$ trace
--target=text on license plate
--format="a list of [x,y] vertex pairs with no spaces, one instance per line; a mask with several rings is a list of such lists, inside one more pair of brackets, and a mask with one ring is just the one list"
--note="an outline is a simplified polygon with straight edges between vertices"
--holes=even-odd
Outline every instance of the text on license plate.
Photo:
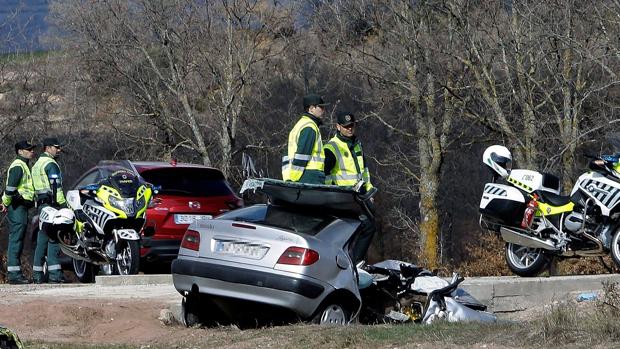
[[204,219],[210,219],[213,217],[210,215],[204,215],[182,214],[175,214],[174,216],[174,220],[175,224],[190,224],[196,221]]
[[259,259],[263,258],[269,249],[269,246],[261,244],[241,241],[221,240],[215,239],[213,249],[216,253],[232,255],[242,257],[253,259]]

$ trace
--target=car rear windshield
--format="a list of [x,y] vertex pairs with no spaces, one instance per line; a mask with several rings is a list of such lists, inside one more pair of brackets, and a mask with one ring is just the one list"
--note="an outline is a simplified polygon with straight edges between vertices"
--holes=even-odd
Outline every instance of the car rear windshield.
[[224,178],[223,174],[217,170],[200,168],[162,168],[160,169],[153,169],[142,172],[141,175],[146,181],[156,186],[162,186],[158,193],[163,194],[185,196],[201,196],[205,197],[226,196],[233,194],[232,190]]
[[298,209],[267,205],[255,205],[250,207],[239,209],[219,216],[215,219],[221,219],[239,221],[258,224],[278,228],[289,230],[294,232],[314,236],[333,221],[334,217],[322,214],[318,212],[302,212]]

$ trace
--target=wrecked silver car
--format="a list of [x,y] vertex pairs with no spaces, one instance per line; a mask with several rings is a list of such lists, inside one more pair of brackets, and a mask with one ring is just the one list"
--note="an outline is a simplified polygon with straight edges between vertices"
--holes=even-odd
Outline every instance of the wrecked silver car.
[[270,305],[273,309],[256,311],[256,315],[267,313],[273,315],[275,310],[289,310],[302,320],[313,320],[319,323],[348,323],[357,317],[361,304],[355,268],[347,252],[348,244],[361,223],[355,218],[361,214],[362,208],[358,202],[360,196],[355,191],[331,186],[317,186],[266,179],[246,181],[241,191],[251,190],[267,195],[270,203],[255,205],[229,212],[211,220],[201,220],[190,226],[182,241],[178,258],[172,265],[173,282],[177,290],[185,296],[182,307],[187,325],[204,321],[206,315],[214,316],[214,309],[229,316],[238,313],[233,309],[245,300],[242,313],[247,315],[254,305]]
[[[439,283],[436,276],[426,274],[407,263],[390,261],[357,269],[349,255],[361,224],[360,215],[372,215],[367,204],[375,191],[362,194],[354,188],[302,184],[269,179],[252,179],[245,182],[240,192],[250,191],[266,195],[268,203],[254,205],[229,212],[211,220],[198,221],[190,226],[182,241],[178,258],[172,264],[173,285],[184,297],[182,304],[183,319],[186,325],[247,321],[251,324],[264,321],[272,323],[279,319],[310,321],[319,324],[347,324],[357,319],[369,323],[392,321],[433,321],[426,319],[429,309],[435,309],[436,316],[448,316],[453,303],[443,299],[453,297],[459,278],[447,286]],[[428,277],[445,290],[435,293],[413,289],[416,279],[423,280]],[[483,306],[478,303],[471,311],[479,311]]]

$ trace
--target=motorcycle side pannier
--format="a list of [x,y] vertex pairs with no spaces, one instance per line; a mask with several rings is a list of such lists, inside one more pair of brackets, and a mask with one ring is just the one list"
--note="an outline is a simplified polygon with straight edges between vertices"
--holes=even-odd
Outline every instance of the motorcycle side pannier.
[[[46,232],[50,239],[54,240],[58,239],[59,234],[73,231],[74,219],[73,211],[66,208],[58,209],[51,207],[44,207],[40,213],[39,218],[39,229]],[[69,234],[70,237],[73,234]]]
[[479,211],[482,215],[496,222],[507,225],[519,225],[522,219],[526,204],[524,195],[517,189],[510,186],[494,183],[485,183],[484,193],[480,202]]

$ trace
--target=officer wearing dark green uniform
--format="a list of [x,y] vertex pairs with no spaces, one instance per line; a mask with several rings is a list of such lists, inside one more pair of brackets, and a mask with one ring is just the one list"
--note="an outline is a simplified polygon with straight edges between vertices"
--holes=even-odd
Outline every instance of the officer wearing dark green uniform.
[[[324,169],[326,177],[325,184],[343,186],[355,186],[360,180],[364,182],[364,190],[367,191],[373,188],[370,180],[370,176],[369,172],[360,141],[355,135],[356,120],[354,114],[347,112],[342,112],[337,114],[337,133],[324,147],[325,161],[325,165]],[[375,222],[365,215],[361,215],[360,219],[362,223],[351,252],[351,258],[356,263],[363,260],[370,245],[375,231]]]
[[[51,206],[57,208],[66,207],[66,202],[62,187],[62,175],[58,164],[55,159],[61,151],[62,146],[59,142],[57,138],[45,138],[43,142],[44,153],[38,159],[32,168],[32,174],[38,210],[39,214],[44,207]],[[33,279],[35,283],[39,283],[43,282],[43,265],[45,261],[45,257],[47,252],[47,266],[50,283],[61,283],[65,282],[58,259],[59,248],[58,243],[55,239],[50,239],[45,231],[41,230],[38,234],[36,248],[34,255],[33,266]]]
[[289,133],[287,155],[283,156],[282,163],[282,172],[283,180],[290,181],[314,184],[324,184],[325,177],[324,172],[324,154],[322,140],[319,128],[322,122],[321,119],[325,111],[324,107],[327,105],[320,96],[313,94],[303,97],[303,106],[305,111],[293,128]]
[[7,216],[9,223],[9,236],[7,266],[8,282],[11,284],[26,284],[30,282],[23,276],[20,263],[21,256],[23,249],[23,240],[28,224],[28,209],[34,206],[34,189],[30,170],[28,166],[28,161],[33,158],[35,146],[26,141],[21,141],[15,144],[16,158],[11,164],[7,172],[7,177],[5,189],[2,198],[2,205],[0,205],[0,211],[7,212]]
[[343,186],[355,186],[360,180],[364,181],[366,190],[370,190],[373,187],[370,180],[370,176],[363,152],[361,144],[354,133],[355,123],[355,118],[353,114],[346,112],[337,114],[337,134],[324,146],[325,154],[325,170],[326,180],[325,184]]

